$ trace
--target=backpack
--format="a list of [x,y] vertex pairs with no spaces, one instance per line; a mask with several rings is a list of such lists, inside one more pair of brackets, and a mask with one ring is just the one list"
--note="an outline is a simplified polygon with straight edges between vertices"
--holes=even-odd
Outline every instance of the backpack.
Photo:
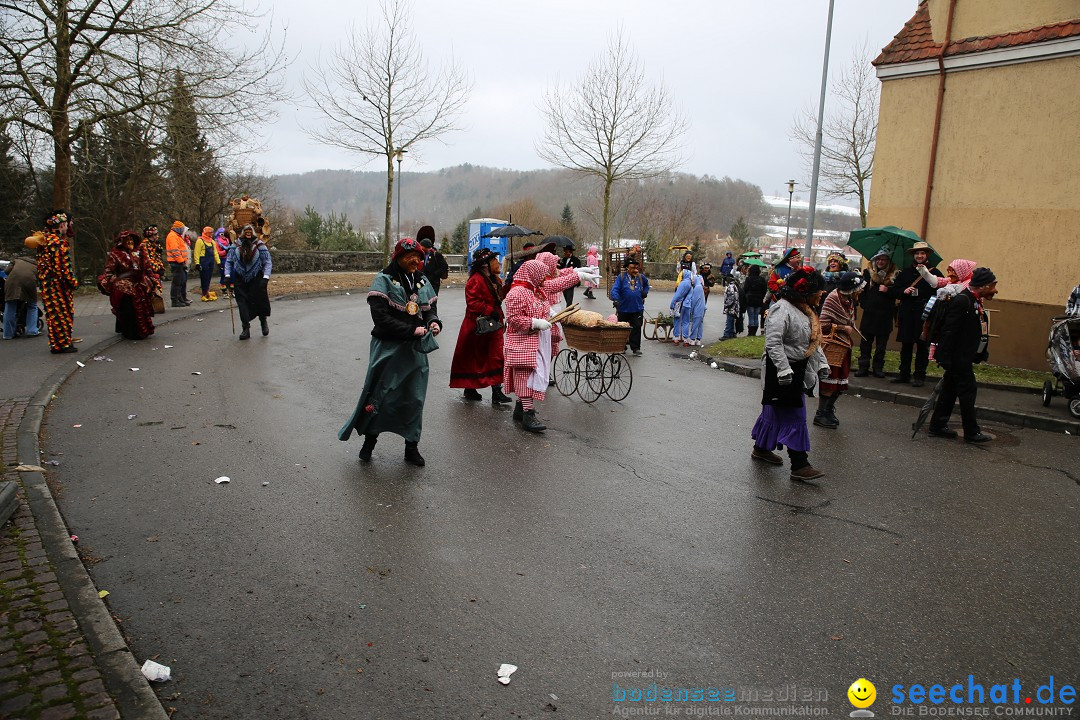
[[944,303],[951,301],[953,296],[945,295],[945,296],[932,298],[928,303],[930,306],[925,317],[921,336],[923,341],[936,345],[940,339],[941,328],[943,324],[944,313]]

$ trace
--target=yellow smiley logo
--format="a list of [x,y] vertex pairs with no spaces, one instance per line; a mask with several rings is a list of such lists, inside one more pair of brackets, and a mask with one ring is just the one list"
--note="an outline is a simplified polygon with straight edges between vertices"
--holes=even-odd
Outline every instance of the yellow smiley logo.
[[873,704],[876,698],[876,688],[871,682],[863,678],[858,678],[848,689],[847,693],[850,703],[857,708],[864,709]]

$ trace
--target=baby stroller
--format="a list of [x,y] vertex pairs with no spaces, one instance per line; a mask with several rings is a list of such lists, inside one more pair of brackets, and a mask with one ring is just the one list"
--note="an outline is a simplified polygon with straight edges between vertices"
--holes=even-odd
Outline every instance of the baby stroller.
[[1060,316],[1052,319],[1047,352],[1047,360],[1055,379],[1044,381],[1042,397],[1043,405],[1048,407],[1055,392],[1067,398],[1069,411],[1073,417],[1080,418],[1080,317]]

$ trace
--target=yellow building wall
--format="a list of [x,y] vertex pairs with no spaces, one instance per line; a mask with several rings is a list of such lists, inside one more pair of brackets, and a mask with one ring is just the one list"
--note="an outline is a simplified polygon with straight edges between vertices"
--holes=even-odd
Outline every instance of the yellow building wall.
[[[957,0],[953,22],[952,40],[1016,32],[1075,19],[1080,16],[1080,4],[1075,0]],[[944,34],[948,8],[948,0],[935,0],[931,6],[931,20],[936,42],[938,33]]]
[[[960,256],[992,268],[998,276],[1000,294],[991,307],[997,307],[992,361],[1042,369],[1049,318],[1062,312],[1070,291],[1080,280],[1080,120],[1080,56],[948,74],[927,238],[947,261]],[[868,224],[874,226],[890,224],[920,230],[938,81],[936,76],[887,80],[882,85],[878,138]]]

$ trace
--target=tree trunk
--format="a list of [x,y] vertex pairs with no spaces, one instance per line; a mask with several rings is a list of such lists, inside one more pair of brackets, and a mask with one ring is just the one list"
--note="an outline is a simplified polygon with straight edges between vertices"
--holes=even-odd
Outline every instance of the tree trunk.
[[389,265],[390,257],[390,253],[393,245],[390,241],[391,219],[392,213],[393,187],[395,181],[393,163],[393,155],[388,153],[387,156],[387,189],[385,205],[384,232],[383,244],[384,260],[384,267]]
[[602,258],[605,263],[607,262],[609,243],[610,207],[611,191],[613,180],[609,178],[605,178],[604,185],[602,221]]

